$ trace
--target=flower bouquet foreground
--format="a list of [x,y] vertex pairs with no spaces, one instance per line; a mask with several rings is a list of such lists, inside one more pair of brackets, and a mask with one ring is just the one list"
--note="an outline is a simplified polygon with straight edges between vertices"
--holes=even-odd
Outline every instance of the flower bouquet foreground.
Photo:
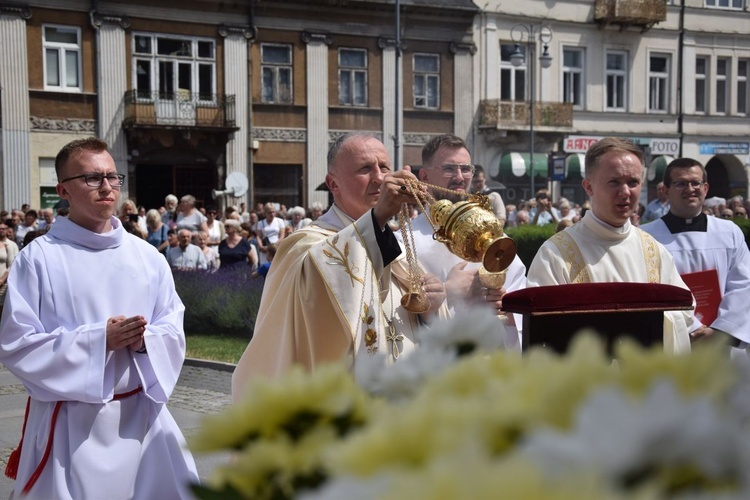
[[539,348],[523,355],[498,350],[500,328],[495,316],[472,310],[472,314],[436,326],[422,333],[420,349],[390,367],[378,356],[359,362],[354,377],[341,366],[333,365],[308,374],[295,370],[279,380],[253,382],[243,401],[222,414],[207,419],[191,443],[193,452],[237,451],[234,460],[216,469],[208,484],[193,487],[198,498],[323,499],[470,499],[750,498],[750,372],[746,364],[731,363],[719,345],[695,350],[690,356],[674,357],[658,349],[644,350],[625,340],[616,351],[617,362],[608,359],[600,342],[591,334],[580,335],[567,355],[559,356]]

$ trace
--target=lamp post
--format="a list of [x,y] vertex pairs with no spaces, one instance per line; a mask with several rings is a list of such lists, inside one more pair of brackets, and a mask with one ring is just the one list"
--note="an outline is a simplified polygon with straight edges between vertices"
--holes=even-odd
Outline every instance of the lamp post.
[[[539,58],[539,63],[542,68],[549,68],[552,62],[552,58],[549,54],[548,45],[552,38],[552,29],[546,25],[534,25],[516,24],[511,29],[511,37],[515,44],[515,48],[510,58],[513,67],[521,67],[527,60],[529,69],[530,135],[530,152],[529,156],[531,184],[531,197],[535,196],[534,145],[534,119],[535,97],[535,69],[536,65],[535,58],[537,39],[543,46],[543,51]],[[528,60],[521,48],[521,43],[525,43],[529,56]]]

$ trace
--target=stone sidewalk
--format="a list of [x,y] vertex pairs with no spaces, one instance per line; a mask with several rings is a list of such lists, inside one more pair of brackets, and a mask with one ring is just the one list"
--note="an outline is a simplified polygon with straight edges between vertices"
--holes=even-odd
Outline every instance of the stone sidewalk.
[[[169,409],[186,437],[196,434],[203,417],[221,412],[231,404],[231,374],[235,365],[187,359],[168,405]],[[5,476],[4,472],[9,454],[17,445],[20,438],[26,401],[26,395],[22,385],[10,372],[0,365],[0,499],[8,498],[15,482]],[[207,478],[215,467],[228,459],[226,454],[194,456],[201,479]]]

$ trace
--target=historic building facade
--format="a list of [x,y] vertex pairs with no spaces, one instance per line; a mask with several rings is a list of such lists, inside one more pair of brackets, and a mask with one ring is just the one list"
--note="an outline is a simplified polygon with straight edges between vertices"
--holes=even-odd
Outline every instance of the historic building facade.
[[232,203],[266,201],[308,206],[314,201],[328,203],[328,193],[319,189],[325,178],[327,145],[339,135],[349,131],[371,131],[383,140],[397,164],[420,163],[421,146],[435,134],[449,132],[470,135],[474,118],[472,21],[478,10],[471,0],[423,2],[403,0],[398,22],[393,4],[383,0],[345,2],[296,0],[225,2],[217,1],[136,0],[84,1],[34,0],[13,3],[0,0],[0,164],[2,171],[0,206],[14,209],[27,202],[36,207],[50,206],[56,201],[54,157],[60,147],[74,138],[96,135],[108,141],[119,170],[128,174],[122,194],[147,207],[160,206],[166,194],[193,194],[201,203],[212,203],[211,189],[223,189],[226,177],[234,171],[249,178],[248,194],[226,200]]
[[[642,146],[648,158],[647,182],[650,199],[666,164],[677,156],[691,156],[707,164],[711,189],[708,196],[747,195],[750,136],[748,73],[750,64],[750,14],[746,0],[615,0],[565,0],[557,2],[530,0],[526,2],[487,1],[476,19],[474,32],[478,50],[474,68],[483,75],[475,82],[478,110],[474,158],[489,167],[490,174],[505,185],[504,198],[510,202],[531,198],[529,105],[534,101],[534,188],[550,186],[555,193],[581,203],[586,198],[580,186],[584,152],[592,142],[605,135],[629,137]],[[520,42],[522,64],[515,66],[512,61],[516,42]],[[549,172],[547,160],[550,153],[561,158]]]

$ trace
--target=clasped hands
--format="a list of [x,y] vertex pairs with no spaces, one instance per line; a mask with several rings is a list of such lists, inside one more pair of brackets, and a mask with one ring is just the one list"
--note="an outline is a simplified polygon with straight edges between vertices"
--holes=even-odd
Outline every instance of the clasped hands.
[[107,349],[112,350],[116,350],[130,347],[132,351],[137,351],[143,348],[144,344],[144,340],[143,336],[145,331],[147,322],[143,316],[138,315],[128,318],[121,316],[112,317],[107,320],[106,331]]

